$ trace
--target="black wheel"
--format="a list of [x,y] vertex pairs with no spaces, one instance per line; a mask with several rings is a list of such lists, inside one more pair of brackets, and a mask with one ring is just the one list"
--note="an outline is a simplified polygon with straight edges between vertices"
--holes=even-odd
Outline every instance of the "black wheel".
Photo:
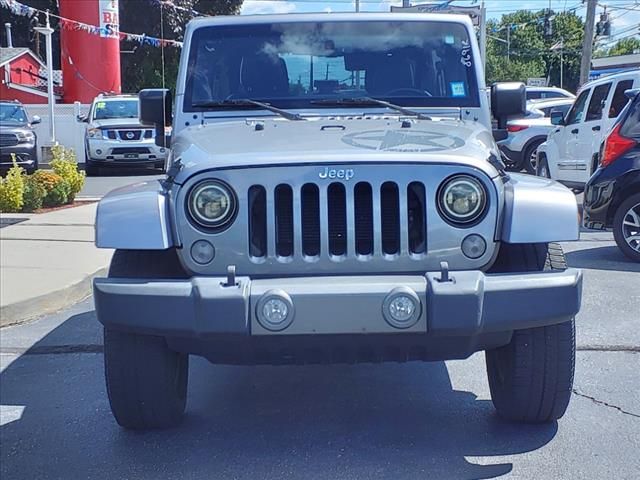
[[535,175],[537,174],[537,150],[540,145],[545,141],[543,140],[539,140],[534,142],[525,149],[523,156],[522,166],[526,171],[527,173]]
[[613,225],[614,238],[621,251],[629,258],[640,263],[640,193],[637,193],[625,200],[618,208],[614,216]]
[[[492,401],[499,415],[510,421],[528,423],[544,423],[559,419],[565,414],[572,393],[575,362],[575,325],[573,320],[549,326],[514,331],[511,342],[502,347],[486,351],[486,365]],[[490,271],[497,273],[552,270],[564,270],[566,265],[561,247],[556,244],[503,244],[496,262]]]
[[536,166],[536,172],[537,176],[538,176],[551,179],[550,171],[548,165],[547,159],[543,155],[539,160]]
[[[121,426],[130,429],[141,429],[164,428],[177,425],[181,420],[185,409],[188,378],[188,355],[172,351],[163,337],[137,334],[104,328],[104,359],[107,390],[111,409],[116,420]],[[158,251],[141,251],[117,250],[113,256],[109,272],[109,277],[170,278],[184,278],[185,275],[180,266],[174,250]]]
[[99,174],[99,168],[92,161],[87,158],[85,161],[85,172],[87,177],[91,177],[98,176]]

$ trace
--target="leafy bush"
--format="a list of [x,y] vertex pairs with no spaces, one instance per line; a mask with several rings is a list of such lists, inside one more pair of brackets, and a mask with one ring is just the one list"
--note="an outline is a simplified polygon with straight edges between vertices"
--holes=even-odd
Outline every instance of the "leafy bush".
[[60,145],[57,145],[52,148],[53,159],[50,164],[54,172],[59,175],[65,180],[69,187],[67,198],[67,202],[72,202],[79,191],[83,188],[85,180],[85,173],[79,171],[75,153],[72,149],[68,149]]
[[19,212],[23,205],[23,196],[24,188],[23,169],[17,165],[15,158],[13,155],[13,165],[7,173],[6,178],[0,178],[0,212]]
[[33,175],[24,177],[23,211],[27,212],[31,212],[36,210],[42,208],[44,199],[47,193],[43,185],[36,180]]
[[63,177],[54,172],[39,170],[32,175],[33,181],[42,186],[46,192],[43,201],[43,205],[47,207],[52,207],[65,204],[68,200],[70,191],[70,187]]

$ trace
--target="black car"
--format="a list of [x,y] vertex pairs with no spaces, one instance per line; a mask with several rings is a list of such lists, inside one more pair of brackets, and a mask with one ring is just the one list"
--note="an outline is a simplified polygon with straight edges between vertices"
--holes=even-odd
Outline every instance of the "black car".
[[26,111],[22,104],[17,102],[0,101],[0,173],[8,170],[12,165],[12,155],[15,155],[17,163],[25,169],[28,173],[32,173],[38,168],[37,149],[37,138],[32,126],[41,122],[39,116],[34,116],[30,122]]
[[623,253],[633,260],[640,262],[640,88],[625,92],[632,99],[621,113],[601,148],[599,167],[586,185],[584,201],[584,227],[598,229],[612,228],[616,242]]

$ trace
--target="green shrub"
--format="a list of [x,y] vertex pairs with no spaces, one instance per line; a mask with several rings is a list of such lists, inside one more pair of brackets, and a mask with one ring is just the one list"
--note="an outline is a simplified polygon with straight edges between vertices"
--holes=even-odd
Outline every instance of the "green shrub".
[[44,199],[47,193],[42,184],[38,182],[36,178],[33,175],[24,177],[24,190],[23,197],[24,203],[22,209],[26,212],[31,212],[36,210],[42,208]]
[[68,203],[69,190],[69,186],[66,181],[62,180],[61,182],[55,184],[51,190],[47,193],[43,200],[43,205],[46,207],[53,207],[63,205]]
[[68,183],[61,176],[56,173],[48,171],[39,170],[32,175],[32,177],[34,182],[36,182],[43,187],[46,193],[44,197],[43,204],[46,207],[52,207],[62,205],[68,202],[70,187]]
[[0,212],[19,212],[23,205],[24,180],[23,175],[24,170],[16,164],[15,156],[13,156],[13,165],[7,173],[6,178],[0,178]]
[[69,187],[67,198],[68,202],[72,202],[79,191],[83,188],[85,180],[85,173],[78,170],[78,166],[75,153],[72,149],[68,149],[60,145],[57,145],[52,148],[53,159],[50,164],[54,172],[59,175],[65,180]]

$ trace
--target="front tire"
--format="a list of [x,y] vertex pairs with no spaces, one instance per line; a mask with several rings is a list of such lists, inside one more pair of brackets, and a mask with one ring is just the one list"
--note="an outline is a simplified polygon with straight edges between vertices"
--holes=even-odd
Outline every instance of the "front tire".
[[99,175],[99,168],[90,159],[86,158],[85,163],[85,172],[87,177],[94,177]]
[[616,211],[613,222],[613,228],[614,238],[619,248],[627,257],[636,262],[640,262],[640,192],[633,195],[623,202]]
[[[544,423],[559,419],[563,416],[569,403],[572,392],[575,364],[575,327],[573,319],[559,324],[515,331],[509,344],[485,352],[487,371],[492,400],[499,416],[509,421],[525,423]],[[564,270],[566,265],[561,247],[555,244],[503,244],[496,263],[492,268],[493,273],[556,270]]]
[[536,167],[536,172],[537,176],[551,179],[550,171],[546,157],[541,157],[543,158],[539,158],[539,161]]
[[[164,337],[144,335],[111,329],[104,327],[104,357],[106,384],[111,410],[118,424],[125,428],[135,430],[172,427],[180,423],[185,409],[188,378],[188,355],[170,350]],[[117,250],[112,259],[109,276],[119,278],[184,278],[183,274],[174,250],[158,251],[139,251]]]

